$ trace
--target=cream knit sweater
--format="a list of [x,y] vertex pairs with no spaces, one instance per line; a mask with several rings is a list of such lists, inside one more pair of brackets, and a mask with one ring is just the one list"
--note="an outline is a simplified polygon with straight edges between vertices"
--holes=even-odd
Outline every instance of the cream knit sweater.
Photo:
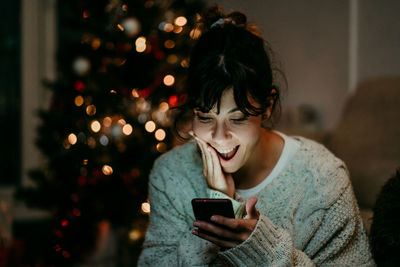
[[[195,143],[191,142],[176,148],[160,157],[155,163],[150,176],[149,189],[151,208],[150,222],[138,265],[143,266],[317,266],[375,266],[369,250],[368,242],[346,167],[343,162],[334,156],[322,145],[301,137],[294,137],[300,144],[300,148],[285,167],[273,181],[256,195],[259,200],[256,207],[260,212],[260,217],[255,229],[246,241],[234,248],[222,251],[215,245],[191,234],[193,227],[194,217],[191,206],[191,199],[200,197],[227,198],[222,193],[209,189],[202,174],[202,162]],[[236,218],[243,218],[245,200],[236,192],[234,203]]]

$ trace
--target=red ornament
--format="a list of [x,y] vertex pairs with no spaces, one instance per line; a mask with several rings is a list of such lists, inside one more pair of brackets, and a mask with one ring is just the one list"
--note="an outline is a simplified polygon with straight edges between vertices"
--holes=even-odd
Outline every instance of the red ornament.
[[64,227],[68,226],[68,220],[65,220],[65,219],[61,221],[61,225]]
[[178,102],[178,97],[177,95],[173,95],[169,98],[169,102],[168,100],[170,107],[173,107],[177,106]]
[[85,85],[82,81],[78,80],[74,83],[74,88],[78,91],[80,92],[84,90],[85,86]]

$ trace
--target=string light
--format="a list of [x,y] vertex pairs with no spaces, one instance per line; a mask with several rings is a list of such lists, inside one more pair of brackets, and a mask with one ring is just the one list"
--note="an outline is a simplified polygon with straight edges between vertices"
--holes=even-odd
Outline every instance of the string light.
[[157,144],[156,147],[157,151],[161,153],[165,152],[167,148],[166,144],[162,142],[161,142]]
[[74,102],[75,105],[78,106],[78,107],[83,105],[84,101],[83,97],[80,95],[79,95],[75,97]]
[[169,39],[164,42],[164,46],[168,49],[171,49],[175,47],[175,42],[173,40],[169,40]]
[[96,50],[101,46],[101,42],[100,38],[94,38],[91,44],[92,48],[95,50]]
[[180,16],[176,18],[174,24],[178,26],[182,26],[186,25],[187,21],[187,20],[184,16]]
[[163,80],[163,81],[166,86],[172,86],[174,84],[175,80],[174,76],[173,76],[169,74],[165,76]]
[[137,89],[132,89],[131,93],[134,98],[139,98],[140,96]]
[[105,117],[103,120],[103,126],[106,127],[110,127],[112,123],[112,121],[111,117]]
[[145,202],[141,204],[141,211],[145,214],[149,214],[150,212],[150,204],[151,203]]
[[144,52],[146,49],[146,38],[142,36],[140,37],[138,37],[135,42],[136,50],[136,51],[140,53],[140,52]]
[[177,34],[181,33],[183,29],[183,27],[179,26],[175,26],[173,32]]
[[84,159],[83,161],[83,165],[87,165],[88,163],[88,159]]
[[102,135],[104,136],[101,136],[99,140],[102,145],[105,146],[108,144],[109,140],[107,137],[108,136]]
[[155,133],[155,138],[159,141],[161,141],[165,139],[166,135],[165,131],[162,129],[158,129]]
[[123,119],[119,119],[121,120],[118,120],[118,123],[122,125],[125,125],[126,123],[127,122]]
[[140,239],[142,235],[140,231],[138,229],[134,229],[130,231],[129,234],[129,239],[133,241],[136,241]]
[[96,114],[96,107],[94,105],[90,105],[86,107],[86,111],[87,115],[92,116]]
[[127,124],[123,126],[122,131],[124,134],[128,136],[129,135],[133,132],[133,127],[129,124]]
[[120,31],[124,31],[124,28],[121,24],[117,24],[117,28],[118,27]]
[[156,125],[154,121],[148,121],[147,123],[146,121],[145,127],[146,131],[150,133],[154,131],[156,129]]
[[96,141],[93,137],[89,137],[87,141],[89,147],[93,149],[94,148],[96,147]]
[[164,26],[164,30],[165,32],[169,32],[173,31],[174,27],[171,23],[165,23]]
[[159,107],[160,111],[165,112],[167,112],[169,110],[169,106],[167,102],[161,102],[159,105]]
[[113,171],[112,167],[108,165],[104,165],[102,168],[102,171],[104,175],[108,175],[107,176],[112,174],[113,172]]
[[172,54],[167,57],[167,62],[170,64],[174,64],[178,62],[178,57],[174,54]]
[[184,68],[188,68],[189,67],[189,63],[187,59],[185,59],[181,61],[181,66]]
[[193,29],[190,31],[189,36],[193,39],[197,39],[199,38],[201,34],[201,30],[197,28]]
[[93,121],[92,121],[90,126],[91,130],[95,133],[99,132],[101,128],[101,125],[99,121],[95,120]]
[[76,144],[77,142],[77,136],[73,133],[71,133],[68,137],[68,142],[72,145]]

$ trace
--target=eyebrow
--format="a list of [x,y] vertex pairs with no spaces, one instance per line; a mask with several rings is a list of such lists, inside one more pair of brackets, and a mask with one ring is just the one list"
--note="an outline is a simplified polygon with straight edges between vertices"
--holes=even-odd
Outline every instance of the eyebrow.
[[238,111],[239,111],[241,110],[237,107],[229,111],[228,112],[228,113],[232,113]]

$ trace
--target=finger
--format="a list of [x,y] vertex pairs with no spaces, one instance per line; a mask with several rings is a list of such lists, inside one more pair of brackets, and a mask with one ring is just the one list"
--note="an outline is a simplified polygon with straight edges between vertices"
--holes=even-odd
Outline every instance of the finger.
[[220,247],[227,248],[232,248],[238,245],[236,242],[232,241],[224,240],[214,236],[208,235],[207,234],[196,229],[193,229],[191,233],[201,238],[209,241],[215,244]]
[[229,195],[228,192],[226,192],[227,187],[227,183],[225,179],[225,177],[222,171],[221,165],[216,151],[212,148],[210,148],[210,157],[212,162],[213,170],[212,168],[213,177],[214,177],[217,188],[219,188]]
[[203,221],[195,221],[193,226],[199,227],[198,232],[204,235],[205,235],[227,241],[235,241],[238,243],[242,242],[241,233],[236,233],[231,230],[212,223],[210,223]]
[[255,197],[251,197],[246,203],[246,210],[248,217],[248,219],[258,219],[259,215],[258,211],[256,210],[255,206],[258,201],[259,200]]
[[[254,229],[257,223],[257,219],[234,219],[218,215],[214,215],[210,218],[212,222],[230,229],[231,231],[239,233],[247,233],[247,234],[251,233]],[[244,236],[240,235],[239,235],[240,240]]]

